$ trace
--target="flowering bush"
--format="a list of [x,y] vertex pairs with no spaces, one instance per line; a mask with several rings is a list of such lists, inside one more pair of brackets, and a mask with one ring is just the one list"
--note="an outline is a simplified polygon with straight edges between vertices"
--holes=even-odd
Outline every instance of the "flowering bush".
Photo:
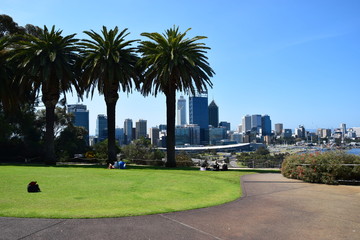
[[338,184],[340,180],[360,180],[360,165],[356,166],[352,165],[350,166],[345,164],[360,164],[360,156],[349,154],[342,152],[331,152],[320,153],[319,152],[296,155],[290,155],[285,158],[282,164],[282,173],[285,177],[302,180],[307,182],[333,184]]

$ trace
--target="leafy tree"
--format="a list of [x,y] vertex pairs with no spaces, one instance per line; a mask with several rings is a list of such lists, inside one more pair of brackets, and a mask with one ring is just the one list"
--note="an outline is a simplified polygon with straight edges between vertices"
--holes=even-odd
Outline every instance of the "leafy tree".
[[[108,155],[108,139],[105,139],[105,140],[94,145],[94,147],[95,157],[99,159],[107,159]],[[115,154],[117,154],[121,152],[121,149],[117,146],[119,145],[115,145]]]
[[74,39],[75,34],[62,37],[62,30],[56,30],[54,25],[50,30],[45,25],[37,37],[26,33],[17,43],[18,47],[13,50],[11,59],[17,64],[18,71],[21,87],[25,89],[33,89],[38,94],[41,89],[42,95],[42,100],[46,109],[46,130],[44,151],[45,153],[45,162],[49,164],[55,164],[56,158],[54,148],[54,123],[55,117],[54,113],[55,107],[59,100],[61,93],[65,94],[67,91],[71,91],[73,86],[77,87],[75,71],[75,63],[78,57],[77,53],[78,49],[76,45],[77,39]]
[[66,159],[70,158],[74,156],[74,154],[79,154],[77,153],[85,154],[85,152],[89,150],[89,148],[86,144],[84,137],[87,133],[88,134],[86,129],[82,127],[80,127],[74,126],[70,121],[70,123],[60,134],[55,140],[55,144],[57,152],[57,153],[61,158]]
[[198,41],[207,38],[203,36],[197,36],[190,39],[185,37],[189,29],[183,33],[179,32],[178,26],[173,28],[166,30],[164,34],[154,33],[142,33],[141,35],[151,40],[147,41],[141,41],[139,48],[139,52],[143,55],[139,63],[144,69],[144,79],[141,91],[145,96],[152,92],[155,96],[160,92],[164,93],[166,97],[167,121],[167,158],[166,167],[176,167],[175,152],[175,115],[176,91],[190,92],[194,94],[197,92],[202,92],[207,90],[207,85],[212,86],[210,79],[213,76],[214,72],[207,61],[205,54],[209,47],[206,47],[204,43],[199,43]]
[[96,87],[100,94],[104,95],[107,108],[108,126],[108,161],[112,162],[116,160],[115,127],[115,114],[116,104],[119,97],[118,91],[131,92],[133,83],[137,84],[137,80],[139,75],[136,69],[136,64],[138,60],[135,49],[130,46],[136,40],[125,41],[125,37],[128,36],[127,28],[120,32],[117,26],[109,31],[104,25],[100,35],[92,30],[83,32],[91,38],[91,40],[83,39],[81,43],[82,49],[81,53],[83,60],[81,65],[83,72],[82,79],[85,90],[93,96]]

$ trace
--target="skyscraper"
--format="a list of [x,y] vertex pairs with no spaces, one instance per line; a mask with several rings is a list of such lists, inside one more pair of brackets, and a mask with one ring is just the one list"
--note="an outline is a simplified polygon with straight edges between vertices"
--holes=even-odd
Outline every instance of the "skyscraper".
[[186,99],[182,96],[181,95],[177,102],[177,125],[186,125]]
[[143,120],[141,119],[137,122],[136,123],[136,129],[135,131],[136,139],[140,139],[142,137],[146,138],[147,136],[147,120]]
[[97,116],[96,127],[96,135],[98,139],[98,142],[101,142],[108,138],[108,129],[107,116],[103,115],[104,114],[100,114]]
[[152,127],[154,128],[150,128],[149,135],[150,133],[151,144],[154,146],[158,146],[159,141],[160,137],[160,129],[156,127]]
[[282,134],[283,130],[283,124],[282,123],[278,123],[276,124],[275,125],[275,133],[278,137],[279,136]]
[[251,130],[256,130],[257,133],[259,133],[262,126],[262,119],[261,115],[257,114],[255,114],[251,116]]
[[245,133],[249,131],[251,131],[251,116],[247,115],[243,117],[242,122],[242,132]]
[[133,124],[132,119],[125,119],[124,122],[124,132],[125,138],[124,140],[125,144],[130,144],[133,139],[132,128],[133,130]]
[[89,112],[87,109],[86,105],[80,104],[69,104],[68,106],[67,104],[67,109],[68,113],[72,113],[74,117],[73,120],[74,127],[75,126],[84,127],[87,131],[88,133],[85,137],[86,144],[89,145]]
[[271,126],[271,121],[269,116],[267,115],[263,115],[261,118],[261,124],[262,132],[262,136],[270,136],[271,134],[272,129]]
[[202,92],[204,93],[198,93],[193,96],[189,96],[189,120],[190,124],[195,124],[199,125],[200,129],[200,138],[201,144],[205,144],[204,145],[208,144],[209,137],[208,132],[209,121],[208,116],[208,99],[207,92]]
[[215,128],[217,128],[219,123],[219,109],[214,100],[209,104],[208,108],[209,118],[209,125],[210,125]]

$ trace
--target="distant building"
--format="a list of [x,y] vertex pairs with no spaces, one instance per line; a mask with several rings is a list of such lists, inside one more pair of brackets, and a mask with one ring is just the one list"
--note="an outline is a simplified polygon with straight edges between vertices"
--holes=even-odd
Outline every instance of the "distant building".
[[296,128],[295,131],[295,137],[303,139],[307,138],[306,137],[306,132],[304,126],[300,125],[299,124],[299,128]]
[[221,127],[219,128],[210,128],[209,131],[209,141],[210,145],[217,145],[217,142],[221,142],[220,141],[225,139],[226,133],[226,128]]
[[177,102],[177,125],[186,125],[186,99],[182,96],[181,95]]
[[120,146],[124,144],[125,137],[124,136],[124,129],[122,128],[116,128],[115,131],[115,138],[118,143],[119,146],[120,144]]
[[242,120],[242,132],[245,133],[249,131],[251,131],[252,126],[251,125],[251,116],[247,115],[243,117]]
[[131,143],[131,142],[133,139],[133,124],[132,119],[125,119],[124,122],[124,137],[125,135],[124,143],[127,144]]
[[222,121],[219,123],[219,127],[225,127],[227,131],[230,131],[231,129],[231,124],[230,123],[225,121]]
[[292,136],[292,130],[290,129],[283,129],[282,136],[284,138],[291,138]]
[[260,130],[262,126],[262,119],[261,115],[257,114],[251,116],[251,130],[255,130],[257,132],[255,133],[260,133]]
[[108,138],[108,127],[107,116],[104,115],[104,114],[100,114],[97,116],[96,125],[96,129],[95,133],[97,137],[97,142],[101,142]]
[[67,112],[73,114],[74,117],[72,121],[73,121],[74,126],[83,127],[86,129],[87,133],[84,137],[85,139],[86,144],[89,145],[89,111],[87,110],[87,106],[82,104],[71,104],[67,105]]
[[261,124],[262,132],[261,130],[262,136],[270,136],[272,131],[271,125],[271,121],[269,116],[267,115],[265,115],[261,117]]
[[143,137],[146,138],[147,136],[147,121],[145,120],[140,119],[137,123],[136,121],[136,129],[135,131],[136,139],[139,139]]
[[160,129],[156,127],[152,127],[154,128],[150,128],[149,132],[151,141],[151,144],[154,146],[159,146],[160,134]]
[[189,97],[189,120],[190,124],[197,124],[200,128],[200,138],[201,144],[205,145],[208,144],[209,137],[208,132],[209,125],[208,112],[208,97],[207,92],[202,92],[204,93],[198,93],[194,95]]
[[243,143],[243,134],[239,132],[235,132],[230,135],[230,140],[232,141],[236,141],[238,143]]
[[219,109],[214,100],[209,104],[208,108],[209,118],[209,125],[210,125],[215,128],[217,128],[219,124]]
[[182,145],[186,145],[186,144],[190,145],[190,129],[185,126],[183,126],[179,125],[175,127],[175,145],[177,146]]
[[159,130],[162,131],[166,130],[165,131],[167,130],[167,125],[165,124],[160,124],[159,126]]
[[278,123],[276,124],[275,125],[275,133],[278,137],[279,136],[282,134],[283,130],[283,124],[282,123]]

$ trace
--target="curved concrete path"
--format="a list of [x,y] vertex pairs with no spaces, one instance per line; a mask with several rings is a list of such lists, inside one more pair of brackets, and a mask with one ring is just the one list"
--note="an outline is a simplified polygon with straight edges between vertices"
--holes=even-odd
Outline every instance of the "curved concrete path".
[[116,239],[154,239],[158,240],[165,239],[287,239],[360,239],[360,186],[334,186],[304,183],[300,181],[287,179],[278,174],[255,174],[243,176],[242,181],[244,196],[236,201],[219,206],[194,210],[145,216],[101,219],[36,219],[0,218],[0,239]]

